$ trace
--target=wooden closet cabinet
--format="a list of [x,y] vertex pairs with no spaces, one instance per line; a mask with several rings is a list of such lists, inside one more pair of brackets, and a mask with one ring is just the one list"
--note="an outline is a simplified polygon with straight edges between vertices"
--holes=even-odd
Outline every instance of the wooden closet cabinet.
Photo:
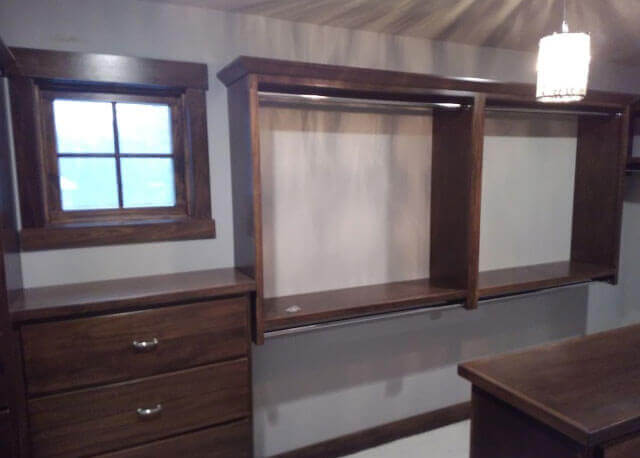
[[26,398],[25,418],[28,425],[28,450],[31,457],[80,456],[202,456],[248,457],[252,455],[249,307],[249,296],[254,288],[252,281],[232,268],[209,271],[24,290],[11,307],[14,328],[19,332],[22,347]]
[[[617,282],[619,257],[624,175],[628,156],[631,112],[638,96],[590,90],[584,101],[567,104],[546,104],[536,101],[534,85],[278,60],[241,56],[221,70],[217,77],[227,86],[234,213],[235,265],[256,282],[254,341],[262,343],[266,335],[276,335],[379,314],[408,313],[410,309],[464,307],[474,310],[481,301],[592,281]],[[291,231],[275,237],[275,232],[294,225],[274,202],[291,190],[309,198],[290,214],[303,213],[312,217],[293,220],[308,233],[316,234],[316,227],[326,225],[319,210],[347,214],[348,223],[368,229],[372,216],[363,221],[340,205],[345,196],[314,183],[311,192],[302,179],[289,188],[274,188],[273,168],[282,167],[286,179],[294,175],[299,155],[308,155],[297,173],[312,182],[315,173],[341,167],[334,155],[357,155],[381,146],[347,140],[346,145],[335,139],[346,113],[425,114],[430,117],[414,135],[425,141],[405,144],[404,154],[422,157],[430,154],[430,187],[425,185],[423,202],[430,203],[429,215],[410,228],[426,235],[412,247],[403,246],[399,252],[378,256],[378,250],[408,224],[409,209],[390,194],[384,195],[387,213],[374,223],[390,235],[361,256],[365,260],[348,275],[351,281],[324,288],[322,274],[314,271],[315,257],[284,254],[279,260],[273,253],[291,243]],[[573,189],[573,195],[558,196],[574,205],[563,210],[562,223],[569,225],[567,249],[542,261],[516,260],[481,269],[480,248],[483,159],[486,140],[485,119],[488,112],[518,113],[543,117],[566,116],[575,121],[575,171],[561,189]],[[404,256],[412,250],[430,257],[413,262],[425,267],[398,280],[385,259]],[[272,108],[298,111],[298,127],[279,125],[272,136],[268,130]],[[299,251],[315,242],[324,244],[329,257],[336,256],[335,238],[340,236],[323,227],[319,236],[295,247]],[[375,262],[389,274],[378,284],[365,284],[362,271]],[[388,154],[388,175],[395,175],[401,187],[408,174],[399,173],[395,156]],[[293,262],[283,274],[283,266],[288,259],[302,259],[309,280],[299,289],[301,266]],[[376,187],[356,172],[331,175],[355,179],[355,185]],[[318,131],[307,120],[311,111],[336,114],[333,118],[319,116]],[[329,130],[332,141],[313,143]],[[274,147],[276,135],[285,139]],[[324,193],[336,197],[329,204]],[[516,145],[514,154],[527,149]],[[533,196],[540,189],[526,189]],[[504,213],[520,210],[506,207]],[[315,204],[317,212],[306,211]],[[344,243],[340,250],[351,249]],[[288,288],[279,288],[286,280]],[[495,225],[502,219],[494,216]]]

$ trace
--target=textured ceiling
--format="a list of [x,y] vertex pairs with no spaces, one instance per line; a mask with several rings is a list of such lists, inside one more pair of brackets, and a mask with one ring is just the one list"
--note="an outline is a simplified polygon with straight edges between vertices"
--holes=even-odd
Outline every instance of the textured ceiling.
[[[214,9],[273,17],[287,20],[404,35],[476,45],[531,51],[535,51],[540,36],[560,29],[562,10],[562,0],[146,0],[156,2],[195,5]],[[640,64],[640,0],[567,0],[569,24],[572,30],[589,32],[592,37],[594,56],[600,59],[625,64]]]

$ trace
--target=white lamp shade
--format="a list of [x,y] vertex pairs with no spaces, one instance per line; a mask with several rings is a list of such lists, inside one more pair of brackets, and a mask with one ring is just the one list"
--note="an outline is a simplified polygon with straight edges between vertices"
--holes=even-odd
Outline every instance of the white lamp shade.
[[573,102],[582,100],[586,96],[591,55],[590,50],[590,36],[585,33],[570,33],[556,33],[544,37],[540,40],[539,45],[537,76],[537,99],[542,102]]

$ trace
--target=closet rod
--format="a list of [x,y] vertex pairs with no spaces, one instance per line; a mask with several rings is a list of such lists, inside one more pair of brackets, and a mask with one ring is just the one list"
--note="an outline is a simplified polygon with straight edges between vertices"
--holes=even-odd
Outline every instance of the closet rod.
[[[431,306],[389,313],[383,313],[362,317],[294,327],[285,329],[265,332],[265,338],[267,339],[290,335],[296,335],[316,331],[362,324],[403,317],[419,315],[436,312],[440,312],[457,309],[464,308],[464,303],[454,303],[437,306]],[[586,280],[565,285],[539,289],[527,292],[509,294],[480,300],[478,305],[485,305],[491,303],[537,296],[567,289],[570,289],[589,284],[592,280]]]
[[454,303],[437,306],[431,306],[388,313],[383,313],[361,317],[301,326],[278,330],[265,332],[265,339],[289,335],[294,335],[311,332],[312,331],[343,327],[373,322],[402,317],[420,315],[435,312],[441,312],[450,310],[459,309],[464,307],[464,303]]
[[[431,112],[434,108],[454,110],[471,107],[470,105],[461,103],[415,102],[378,99],[369,99],[303,94],[258,91],[259,101],[266,104],[281,105],[290,105],[297,104],[321,107],[339,107],[360,109],[375,108],[394,109],[415,112]],[[553,114],[571,116],[586,115],[607,117],[613,115],[622,115],[618,112],[608,112],[598,111],[542,108],[486,106],[486,112]]]
[[592,282],[594,280],[586,280],[559,286],[555,286],[538,289],[520,293],[510,293],[485,299],[481,299],[477,302],[481,305],[510,300],[518,299],[543,295],[561,290],[570,289],[586,285]]
[[580,115],[597,116],[608,117],[614,115],[619,116],[622,114],[618,112],[606,112],[582,110],[569,110],[553,109],[537,108],[515,107],[506,107],[488,106],[484,109],[488,112],[523,113],[555,114],[559,115],[576,116]]
[[266,104],[285,105],[298,104],[323,107],[328,106],[362,109],[371,108],[380,108],[413,111],[418,112],[431,112],[434,108],[456,110],[468,106],[458,103],[415,102],[378,99],[353,98],[315,95],[269,92],[258,91],[259,101]]

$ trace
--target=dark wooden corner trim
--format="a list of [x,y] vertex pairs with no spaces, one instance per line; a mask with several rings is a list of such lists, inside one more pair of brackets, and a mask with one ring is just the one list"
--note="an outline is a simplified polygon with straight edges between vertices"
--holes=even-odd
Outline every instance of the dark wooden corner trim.
[[16,65],[9,70],[8,75],[56,80],[77,81],[87,81],[103,83],[113,83],[129,85],[191,88],[208,90],[208,71],[207,64],[172,61],[106,54],[57,51],[14,47],[9,50],[15,55]]
[[10,67],[12,67],[15,63],[15,57],[10,49],[6,46],[1,37],[0,38],[0,75],[3,75],[7,73]]
[[185,117],[185,151],[187,167],[187,198],[189,215],[195,218],[205,218],[210,219],[212,215],[210,188],[208,130],[206,103],[206,95],[204,90],[192,89],[187,89],[183,96],[183,101]]
[[323,442],[280,454],[272,458],[332,458],[354,453],[406,437],[422,433],[465,420],[470,418],[471,408],[470,402],[465,402],[398,421],[343,436]]

